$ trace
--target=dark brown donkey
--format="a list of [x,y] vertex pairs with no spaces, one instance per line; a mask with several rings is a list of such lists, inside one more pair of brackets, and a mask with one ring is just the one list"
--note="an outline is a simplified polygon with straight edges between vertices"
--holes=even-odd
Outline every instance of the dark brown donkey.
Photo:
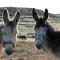
[[60,31],[55,31],[53,27],[49,24],[47,20],[48,18],[48,10],[46,8],[43,16],[43,17],[38,18],[37,14],[34,8],[33,7],[32,13],[33,17],[36,22],[35,29],[35,37],[36,47],[39,49],[44,47],[44,43],[47,41],[48,46],[54,53],[59,52],[60,52]]

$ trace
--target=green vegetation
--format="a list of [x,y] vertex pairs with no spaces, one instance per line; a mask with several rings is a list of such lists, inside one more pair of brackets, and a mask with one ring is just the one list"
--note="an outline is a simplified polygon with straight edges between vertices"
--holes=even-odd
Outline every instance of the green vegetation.
[[[35,42],[25,41],[18,41],[16,45],[18,48],[18,52],[22,54],[23,56],[28,54],[30,49],[31,49],[31,47],[34,43]],[[29,47],[28,48],[28,46],[29,46]]]
[[24,40],[26,41],[22,40],[21,41],[17,41],[17,44],[15,45],[19,46],[30,45],[34,43],[29,41]]

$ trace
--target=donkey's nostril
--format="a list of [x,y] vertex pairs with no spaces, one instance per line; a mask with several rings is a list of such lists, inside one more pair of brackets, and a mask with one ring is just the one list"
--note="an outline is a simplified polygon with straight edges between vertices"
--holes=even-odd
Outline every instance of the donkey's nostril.
[[41,45],[36,44],[37,49],[41,49]]
[[6,54],[9,55],[10,55],[14,52],[11,50],[6,50]]

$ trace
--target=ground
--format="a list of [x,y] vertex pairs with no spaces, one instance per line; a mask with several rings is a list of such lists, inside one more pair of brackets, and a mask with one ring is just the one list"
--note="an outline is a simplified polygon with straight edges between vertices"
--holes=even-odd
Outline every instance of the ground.
[[49,51],[50,52],[45,52],[42,50],[38,50],[35,45],[35,42],[33,41],[28,41],[22,40],[24,41],[18,41],[16,45],[15,51],[12,55],[8,56],[4,54],[3,57],[0,58],[0,60],[57,60],[56,56]]

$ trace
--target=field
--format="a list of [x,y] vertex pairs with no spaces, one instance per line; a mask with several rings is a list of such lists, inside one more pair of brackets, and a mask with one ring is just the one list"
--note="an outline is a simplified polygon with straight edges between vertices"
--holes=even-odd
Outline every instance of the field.
[[[20,40],[17,41],[17,45],[16,46],[15,51],[12,55],[8,56],[6,54],[2,54],[4,55],[0,58],[0,60],[59,60],[57,58],[51,51],[45,52],[42,50],[38,50],[35,45],[34,39],[30,37],[32,36],[34,35],[34,29],[35,23],[33,19],[34,18],[29,17],[29,18],[24,17],[26,18],[22,18],[20,19],[20,23],[19,23],[17,28],[18,30],[18,34],[21,34],[30,38],[31,39],[26,39],[29,41],[23,40],[20,41]],[[56,30],[60,30],[59,25],[60,27],[59,21],[56,21],[55,19],[55,23],[52,19],[51,21],[54,28],[55,27]]]
[[[28,41],[22,40],[24,41],[20,40],[22,41],[17,41],[17,45],[16,46],[15,51],[12,55],[8,56],[6,54],[2,55],[4,56],[0,58],[0,60],[57,60],[56,56],[49,51],[47,52],[42,51],[44,50],[39,50],[36,48],[35,43],[34,41]],[[30,39],[29,38],[29,40],[30,40]],[[34,39],[33,38],[33,40],[34,40]]]
[[[27,40],[17,40],[17,42],[14,53],[12,55],[8,56],[5,54],[0,58],[0,60],[59,60],[57,58],[51,51],[45,52],[42,50],[38,50],[35,45],[34,38],[31,38],[31,36],[34,36],[34,32],[35,20],[34,22],[33,18],[29,17],[29,18],[24,17],[26,18],[21,18],[17,28],[18,30],[18,35],[22,35],[27,36]],[[56,30],[60,30],[59,25],[60,27],[60,22],[58,21],[56,22],[55,20],[55,22],[51,20],[52,24],[55,28]],[[29,38],[30,38],[30,39],[29,40]]]

